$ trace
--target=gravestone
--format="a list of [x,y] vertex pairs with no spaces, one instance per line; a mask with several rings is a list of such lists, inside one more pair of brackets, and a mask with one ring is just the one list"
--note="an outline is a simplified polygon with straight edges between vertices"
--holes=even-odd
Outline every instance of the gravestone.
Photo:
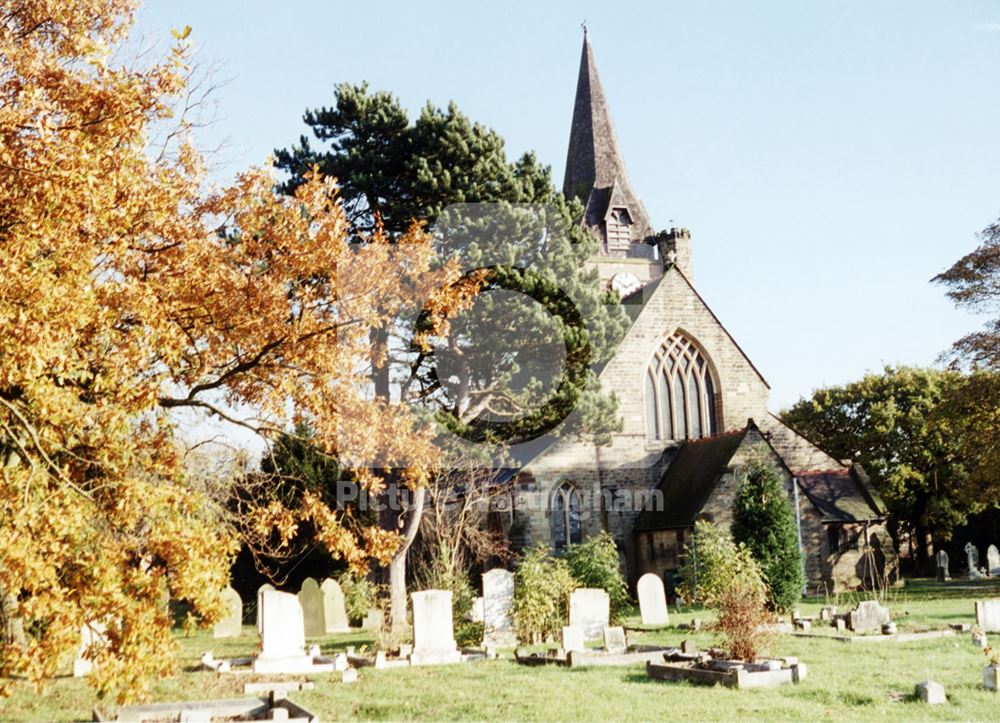
[[498,568],[487,572],[482,576],[483,598],[484,604],[483,613],[484,630],[483,645],[493,647],[513,647],[517,643],[514,631],[513,605],[514,601],[514,574],[507,570]]
[[1000,551],[993,543],[988,547],[987,554],[987,567],[990,575],[993,576],[1000,575]]
[[476,623],[484,623],[485,619],[485,602],[484,597],[478,596],[473,599],[472,607],[467,615],[469,621]]
[[580,588],[570,593],[570,603],[569,622],[571,626],[580,628],[583,632],[585,640],[598,639],[602,636],[604,627],[609,624],[609,596],[603,589],[589,588]]
[[302,583],[298,596],[298,600],[302,610],[304,630],[305,637],[310,638],[321,637],[326,634],[326,624],[323,595],[315,578],[307,577]]
[[380,632],[382,629],[384,621],[384,612],[379,608],[374,608],[369,610],[362,622],[362,629],[371,631]]
[[970,541],[965,545],[964,550],[967,556],[967,575],[968,579],[980,579],[980,575],[978,571],[979,561],[978,550]]
[[106,626],[100,623],[89,623],[81,626],[81,643],[73,664],[73,677],[84,677],[92,671],[94,666],[93,659],[83,657],[91,647],[99,647],[106,642]]
[[888,610],[873,600],[859,602],[855,609],[849,612],[847,618],[847,627],[856,633],[860,633],[872,631],[881,631],[883,625],[891,621]]
[[1000,598],[992,598],[994,599],[981,600],[975,602],[975,614],[977,626],[984,632],[1000,632]]
[[940,704],[946,704],[947,702],[945,691],[942,685],[934,681],[927,680],[917,684],[915,692],[917,698],[923,702],[931,705]]
[[454,639],[453,626],[452,595],[451,591],[441,590],[428,590],[411,593],[413,616],[413,650],[409,657],[411,665],[428,665],[461,662],[461,656]]
[[562,627],[562,648],[565,653],[576,651],[583,651],[585,648],[585,643],[583,631],[578,627],[570,625]]
[[648,573],[640,577],[637,584],[637,591],[643,625],[653,625],[660,626],[669,624],[669,616],[663,583],[659,576],[652,573]]
[[0,587],[0,645],[7,643],[24,647],[27,642],[22,618],[15,615],[18,604],[16,597],[11,593],[4,594]]
[[937,580],[942,582],[945,581],[950,580],[949,567],[949,557],[947,553],[943,548],[937,552],[936,559]]
[[266,591],[273,591],[275,590],[274,586],[268,583],[265,583],[259,587],[257,593],[256,626],[259,634],[261,632],[262,614],[261,616],[262,608],[262,594]]
[[604,647],[607,653],[620,654],[627,652],[628,647],[625,632],[623,627],[617,626],[613,627],[609,626],[605,626],[603,630],[604,642]]
[[290,593],[268,590],[259,592],[261,616],[261,636],[262,652],[255,658],[253,668],[256,673],[283,672],[298,672],[312,668],[312,658],[305,654],[305,636],[303,612],[298,596]]
[[326,578],[320,587],[322,595],[322,604],[324,612],[325,628],[325,633],[333,633],[350,632],[349,620],[346,611],[344,596],[340,585],[335,579]]
[[222,597],[226,612],[224,616],[213,626],[213,638],[240,637],[242,630],[242,618],[243,610],[242,601],[239,595],[231,586],[227,586],[222,593]]

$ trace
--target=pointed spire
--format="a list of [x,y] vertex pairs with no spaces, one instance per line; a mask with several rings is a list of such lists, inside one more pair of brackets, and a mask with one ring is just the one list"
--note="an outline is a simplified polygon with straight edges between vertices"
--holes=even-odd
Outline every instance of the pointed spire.
[[598,73],[586,25],[584,25],[584,36],[563,188],[565,196],[579,198],[588,206],[587,225],[594,225],[597,220],[595,213],[602,218],[608,209],[597,209],[592,202],[599,201],[594,196],[601,196],[607,206],[608,189],[617,185],[617,195],[623,196],[642,236],[652,234],[652,228],[645,211],[631,187],[609,109]]

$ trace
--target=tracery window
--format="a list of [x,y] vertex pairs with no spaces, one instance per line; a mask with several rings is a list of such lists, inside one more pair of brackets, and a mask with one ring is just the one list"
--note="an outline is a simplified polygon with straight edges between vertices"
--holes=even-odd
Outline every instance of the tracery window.
[[562,483],[554,492],[551,507],[553,543],[558,553],[568,546],[582,542],[582,519],[581,514],[582,500],[579,492],[573,484],[567,481]]
[[718,429],[715,373],[707,359],[689,338],[679,332],[669,336],[657,351],[647,370],[645,377],[645,395],[647,438],[654,440],[672,440],[695,439],[716,434]]

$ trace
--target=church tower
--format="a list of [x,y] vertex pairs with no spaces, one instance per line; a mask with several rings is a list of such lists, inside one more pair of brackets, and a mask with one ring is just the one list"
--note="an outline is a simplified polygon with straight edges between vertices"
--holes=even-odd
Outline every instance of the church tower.
[[597,69],[589,37],[585,28],[563,187],[566,197],[579,199],[585,207],[583,226],[599,241],[599,250],[591,262],[599,268],[602,280],[625,296],[661,276],[664,264],[676,264],[685,275],[690,272],[689,234],[683,228],[657,234],[639,196],[635,193],[628,175],[606,98]]

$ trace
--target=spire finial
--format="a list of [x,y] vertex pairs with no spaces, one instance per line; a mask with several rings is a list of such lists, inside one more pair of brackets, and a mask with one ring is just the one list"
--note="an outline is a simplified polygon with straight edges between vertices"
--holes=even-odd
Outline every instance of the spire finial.
[[581,22],[581,26],[583,30],[584,37],[586,38],[588,34],[587,20],[586,18]]

